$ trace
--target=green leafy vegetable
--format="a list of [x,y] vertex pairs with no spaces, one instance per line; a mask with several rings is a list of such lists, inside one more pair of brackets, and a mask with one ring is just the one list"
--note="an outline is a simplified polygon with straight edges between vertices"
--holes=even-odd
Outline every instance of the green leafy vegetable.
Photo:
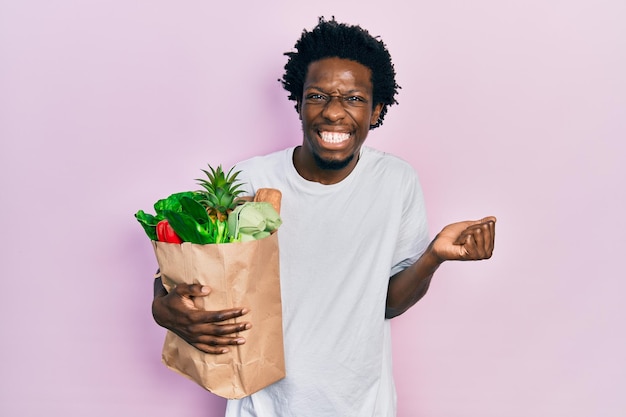
[[[209,165],[210,171],[202,170],[208,178],[198,180],[203,189],[199,191],[188,191],[175,193],[154,203],[155,215],[140,210],[134,215],[150,239],[175,243],[179,238],[184,242],[200,244],[223,243],[238,241],[246,241],[266,237],[280,226],[281,220],[273,206],[266,202],[244,202],[238,197],[243,191],[237,177],[240,172],[233,172],[232,168],[226,174],[219,165],[215,170]],[[157,233],[159,222],[161,234]]]

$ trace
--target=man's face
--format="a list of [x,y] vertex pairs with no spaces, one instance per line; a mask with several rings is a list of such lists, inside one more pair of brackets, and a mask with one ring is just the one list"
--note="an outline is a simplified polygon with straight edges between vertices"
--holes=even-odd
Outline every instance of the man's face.
[[314,159],[318,169],[351,172],[357,161],[360,149],[368,134],[370,125],[376,124],[383,104],[372,105],[373,89],[370,69],[363,65],[354,61],[334,57],[312,62],[309,66],[303,88],[303,95],[298,107],[303,128],[304,138],[302,149],[306,156]]

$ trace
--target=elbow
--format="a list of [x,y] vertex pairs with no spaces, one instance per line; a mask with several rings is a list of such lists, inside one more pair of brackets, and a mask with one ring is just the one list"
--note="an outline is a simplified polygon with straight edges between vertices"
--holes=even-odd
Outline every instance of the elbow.
[[399,316],[409,309],[408,308],[402,308],[392,307],[388,305],[387,304],[385,311],[385,319],[391,319],[395,317]]
[[396,310],[388,308],[386,308],[385,311],[385,319],[391,319],[401,314],[397,312],[396,311]]
[[415,294],[411,297],[393,297],[390,292],[388,294],[386,303],[385,314],[385,319],[391,319],[401,315],[411,308],[413,306],[423,297],[424,293]]

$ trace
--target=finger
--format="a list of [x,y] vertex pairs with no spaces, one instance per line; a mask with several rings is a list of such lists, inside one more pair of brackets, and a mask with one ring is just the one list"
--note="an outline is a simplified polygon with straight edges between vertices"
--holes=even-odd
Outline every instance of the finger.
[[494,216],[489,216],[483,219],[487,225],[488,239],[486,239],[487,246],[486,251],[489,259],[492,256],[495,243],[495,225],[498,219]]
[[477,243],[481,249],[480,259],[487,259],[491,257],[493,249],[494,240],[495,222],[493,217],[489,217],[491,218],[486,218],[487,221],[478,226],[479,227],[473,231],[476,237]]
[[240,323],[233,323],[222,325],[218,325],[212,324],[208,325],[204,324],[205,325],[190,326],[190,331],[194,332],[194,333],[199,335],[198,340],[203,337],[227,336],[243,332],[252,328],[252,324],[248,322],[244,322]]
[[208,336],[200,338],[193,343],[208,345],[207,346],[219,347],[237,345],[243,345],[246,341],[245,337],[239,336],[228,337],[224,336],[220,337],[216,336]]
[[466,228],[456,239],[454,242],[455,245],[463,245],[469,235],[468,231]]
[[463,241],[459,247],[459,251],[460,259],[466,260],[468,259],[472,259],[477,251],[476,243],[472,234],[466,234]]
[[462,244],[465,240],[467,235],[473,234],[482,233],[489,230],[490,225],[492,225],[495,223],[491,220],[494,217],[489,217],[485,222],[483,218],[483,220],[471,221],[466,222],[466,224],[469,224],[460,234],[456,239],[454,243],[457,244]]
[[179,326],[176,330],[176,334],[189,343],[193,345],[200,344],[212,346],[227,345],[237,345],[245,343],[245,338],[240,334],[252,328],[252,323],[244,322],[242,323],[232,323],[224,325],[209,323],[200,323],[188,324],[185,326]]
[[482,224],[472,230],[472,236],[474,241],[476,245],[476,251],[473,255],[473,259],[482,259],[486,256],[485,243],[485,233],[484,228],[489,226],[486,224]]
[[197,322],[208,323],[215,323],[237,318],[248,314],[250,310],[247,308],[234,308],[236,309],[231,309],[216,311],[204,311],[202,310],[195,312],[196,317],[195,318]]
[[461,232],[454,242],[454,244],[461,245],[463,245],[466,241],[468,236],[472,236],[475,232],[476,229],[481,227],[482,226],[478,223],[468,227]]
[[493,250],[494,238],[495,222],[490,220],[485,223],[481,224],[479,229],[476,229],[475,234],[476,239],[478,246],[481,250],[478,259],[489,259],[492,255]]
[[215,347],[208,345],[196,343],[193,343],[192,346],[201,351],[208,354],[214,354],[216,355],[228,353],[231,350],[227,347]]
[[495,240],[495,222],[488,222],[485,234],[485,249],[486,257],[488,258],[492,257]]
[[490,220],[487,222],[473,227],[467,231],[471,233],[476,244],[477,251],[474,255],[473,259],[479,260],[480,259],[488,259],[492,256],[494,241],[495,222]]
[[454,242],[454,244],[459,245],[463,244],[463,242],[465,242],[467,236],[473,233],[474,229],[482,225],[481,220],[477,220],[475,221],[469,221],[458,223],[460,224],[462,223],[465,227],[460,233],[457,237]]
[[488,216],[480,220],[480,223],[487,223],[491,222],[495,223],[497,220],[498,219],[494,216]]
[[236,346],[246,344],[246,339],[240,335],[236,335],[231,337],[226,336],[204,335],[206,336],[201,336],[191,342],[192,345],[205,352],[217,354],[229,351],[228,346]]
[[488,216],[478,220],[474,220],[466,221],[465,224],[466,222],[468,228],[473,226],[480,225],[490,222],[494,222],[495,224],[496,220],[497,220],[495,216]]
[[202,351],[206,353],[213,354],[223,354],[229,352],[230,348],[227,346],[237,345],[241,345],[245,343],[245,339],[243,338],[231,339],[227,340],[218,338],[215,338],[207,343],[203,342],[198,342],[192,343],[192,347],[193,346]]

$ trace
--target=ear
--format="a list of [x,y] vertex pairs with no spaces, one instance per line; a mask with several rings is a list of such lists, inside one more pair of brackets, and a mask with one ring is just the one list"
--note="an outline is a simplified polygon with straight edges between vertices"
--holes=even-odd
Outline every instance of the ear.
[[370,121],[370,126],[376,125],[378,123],[381,112],[383,108],[383,103],[378,103],[373,109]]
[[295,107],[297,112],[299,116],[299,119],[302,120],[301,109],[302,103],[301,99],[297,99],[296,101],[296,105]]

